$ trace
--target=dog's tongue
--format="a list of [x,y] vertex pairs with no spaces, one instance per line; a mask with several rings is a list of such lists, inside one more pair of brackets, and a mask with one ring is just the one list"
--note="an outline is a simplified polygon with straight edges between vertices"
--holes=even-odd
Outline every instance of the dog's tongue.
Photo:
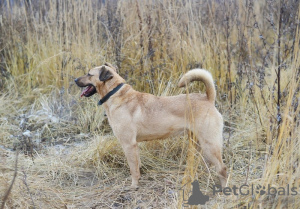
[[85,88],[82,92],[80,96],[81,97],[83,97],[86,93],[87,92],[90,90],[91,86],[89,86]]

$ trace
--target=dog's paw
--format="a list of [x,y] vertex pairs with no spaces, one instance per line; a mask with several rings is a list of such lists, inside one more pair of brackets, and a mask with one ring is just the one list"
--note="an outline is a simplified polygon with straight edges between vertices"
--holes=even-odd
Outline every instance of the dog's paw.
[[123,189],[123,191],[137,191],[139,188],[139,186],[135,186],[131,185],[132,186],[125,186]]

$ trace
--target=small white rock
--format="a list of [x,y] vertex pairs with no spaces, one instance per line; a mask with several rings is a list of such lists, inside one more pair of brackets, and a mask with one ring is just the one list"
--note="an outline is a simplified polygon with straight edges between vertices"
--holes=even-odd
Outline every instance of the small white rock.
[[23,134],[23,136],[31,137],[29,136],[31,136],[31,132],[28,130],[27,130],[21,134]]

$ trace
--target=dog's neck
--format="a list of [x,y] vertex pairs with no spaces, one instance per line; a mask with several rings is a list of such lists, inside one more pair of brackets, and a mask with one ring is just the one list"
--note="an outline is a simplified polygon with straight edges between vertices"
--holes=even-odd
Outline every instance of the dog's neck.
[[102,83],[98,86],[97,87],[97,92],[98,92],[100,96],[100,100],[101,99],[106,95],[120,84],[123,83],[125,83],[125,80],[123,79],[119,79],[115,80],[113,79]]
[[111,99],[109,98],[119,91],[122,86],[122,85],[119,84],[124,84],[125,82],[125,80],[124,79],[120,77],[119,79],[112,79],[105,82],[101,83],[98,85],[97,86],[97,92],[98,92],[100,96],[100,102],[99,100],[98,104],[101,105],[107,101]]
[[120,83],[122,84],[117,85],[114,89],[109,92],[103,97],[101,97],[103,98],[99,100],[98,105],[100,105],[104,104],[107,100],[121,89],[124,84],[125,83]]

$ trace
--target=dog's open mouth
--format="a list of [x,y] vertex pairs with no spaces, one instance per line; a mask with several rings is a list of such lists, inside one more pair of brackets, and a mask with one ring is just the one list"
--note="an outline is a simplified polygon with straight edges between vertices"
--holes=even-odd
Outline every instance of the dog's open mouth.
[[89,97],[96,93],[96,88],[92,85],[88,85],[90,86],[85,87],[81,94],[81,98],[82,96]]

